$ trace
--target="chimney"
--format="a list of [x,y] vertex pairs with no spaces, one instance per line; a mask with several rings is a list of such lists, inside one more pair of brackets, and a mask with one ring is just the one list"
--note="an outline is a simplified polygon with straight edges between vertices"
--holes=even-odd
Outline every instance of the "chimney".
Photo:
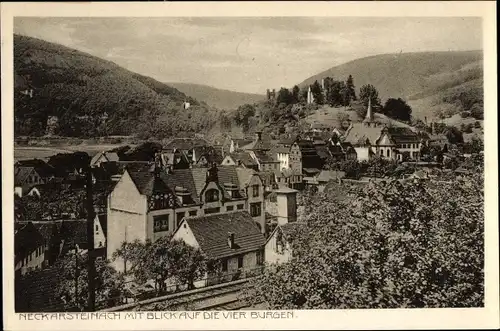
[[235,234],[232,232],[228,232],[228,236],[227,240],[229,248],[233,249],[235,245],[234,241],[235,237]]
[[325,80],[323,77],[321,81],[321,87],[323,91],[325,88]]
[[293,189],[287,188],[287,187],[276,190],[275,192],[277,196],[277,203],[278,213],[277,217],[278,221],[278,224],[282,225],[291,222],[295,222],[297,219],[297,204],[296,200],[298,191]]

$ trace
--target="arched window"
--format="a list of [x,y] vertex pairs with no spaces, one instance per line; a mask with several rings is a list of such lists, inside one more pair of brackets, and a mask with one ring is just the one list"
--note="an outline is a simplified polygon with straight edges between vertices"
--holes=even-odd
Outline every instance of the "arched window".
[[205,201],[208,202],[214,202],[219,200],[219,191],[216,189],[210,189],[205,192]]
[[387,149],[387,157],[390,157],[390,149]]

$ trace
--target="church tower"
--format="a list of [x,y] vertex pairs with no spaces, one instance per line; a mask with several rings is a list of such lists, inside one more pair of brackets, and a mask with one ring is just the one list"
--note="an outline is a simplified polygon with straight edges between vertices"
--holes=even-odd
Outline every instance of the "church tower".
[[374,119],[371,104],[371,97],[368,102],[368,106],[366,115],[364,121],[363,119],[363,123],[367,126],[370,126],[374,121]]

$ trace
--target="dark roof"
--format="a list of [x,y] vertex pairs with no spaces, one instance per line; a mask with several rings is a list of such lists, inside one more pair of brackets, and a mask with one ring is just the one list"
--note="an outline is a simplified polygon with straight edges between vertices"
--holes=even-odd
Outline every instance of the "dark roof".
[[15,166],[20,167],[31,167],[35,168],[35,171],[43,178],[54,176],[56,172],[54,168],[50,165],[44,161],[40,159],[30,159],[28,160],[20,160],[16,162]]
[[14,244],[15,248],[15,264],[16,264],[37,248],[45,244],[45,241],[43,236],[33,224],[30,222],[22,225],[18,225],[18,228],[15,232]]
[[391,137],[394,141],[396,144],[407,143],[416,143],[420,142],[421,138],[418,134],[414,132],[410,129],[405,127],[388,127],[387,130]]
[[233,139],[234,143],[238,145],[239,148],[243,148],[242,147],[250,144],[254,141],[251,139]]
[[241,162],[244,166],[249,167],[253,167],[257,165],[256,161],[253,159],[248,151],[240,151],[230,154],[230,155],[236,163]]
[[269,141],[265,141],[261,139],[257,139],[245,146],[239,146],[245,150],[268,150],[272,147],[270,142]]
[[25,185],[26,181],[26,180],[30,174],[34,171],[34,167],[26,167],[22,166],[24,167],[15,167],[14,174],[14,182],[16,186],[20,186]]
[[[208,215],[186,219],[188,225],[195,237],[201,249],[209,258],[218,259],[261,249],[265,243],[265,239],[259,228],[248,212],[235,212],[224,214],[220,214]],[[231,231],[234,235],[235,248],[230,248],[228,244],[228,236]]]
[[[162,173],[162,178],[169,188],[174,192],[176,187],[183,188],[187,189],[191,194],[191,198],[195,204],[200,204],[199,193],[205,184],[205,169],[194,168],[192,169],[179,169],[173,170],[171,174]],[[203,174],[199,176],[193,175],[193,172],[197,172],[201,170]]]
[[317,168],[303,168],[303,172],[309,174],[316,174],[320,172],[321,170]]
[[151,196],[156,193],[170,193],[171,191],[165,183],[159,176],[155,176],[154,172],[142,169],[138,171],[129,171],[129,174],[140,193],[147,196]]
[[255,150],[257,151],[254,151],[256,157],[259,161],[261,163],[271,163],[280,162],[276,160],[275,160],[271,154],[259,150]]

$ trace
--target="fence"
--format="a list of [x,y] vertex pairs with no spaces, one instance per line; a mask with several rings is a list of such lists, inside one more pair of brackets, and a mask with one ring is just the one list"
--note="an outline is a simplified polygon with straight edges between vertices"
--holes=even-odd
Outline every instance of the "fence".
[[206,288],[208,291],[210,287],[240,280],[252,278],[262,274],[265,268],[263,265],[255,268],[247,269],[239,269],[233,272],[228,272],[207,276],[200,279],[196,280],[190,285],[186,283],[178,282],[166,285],[163,289],[160,290],[147,283],[140,286],[136,286],[134,281],[128,281],[124,283],[123,290],[119,296],[115,296],[96,302],[96,309],[103,309],[113,307],[118,305],[136,303],[140,301],[176,294],[182,295],[183,292]]

